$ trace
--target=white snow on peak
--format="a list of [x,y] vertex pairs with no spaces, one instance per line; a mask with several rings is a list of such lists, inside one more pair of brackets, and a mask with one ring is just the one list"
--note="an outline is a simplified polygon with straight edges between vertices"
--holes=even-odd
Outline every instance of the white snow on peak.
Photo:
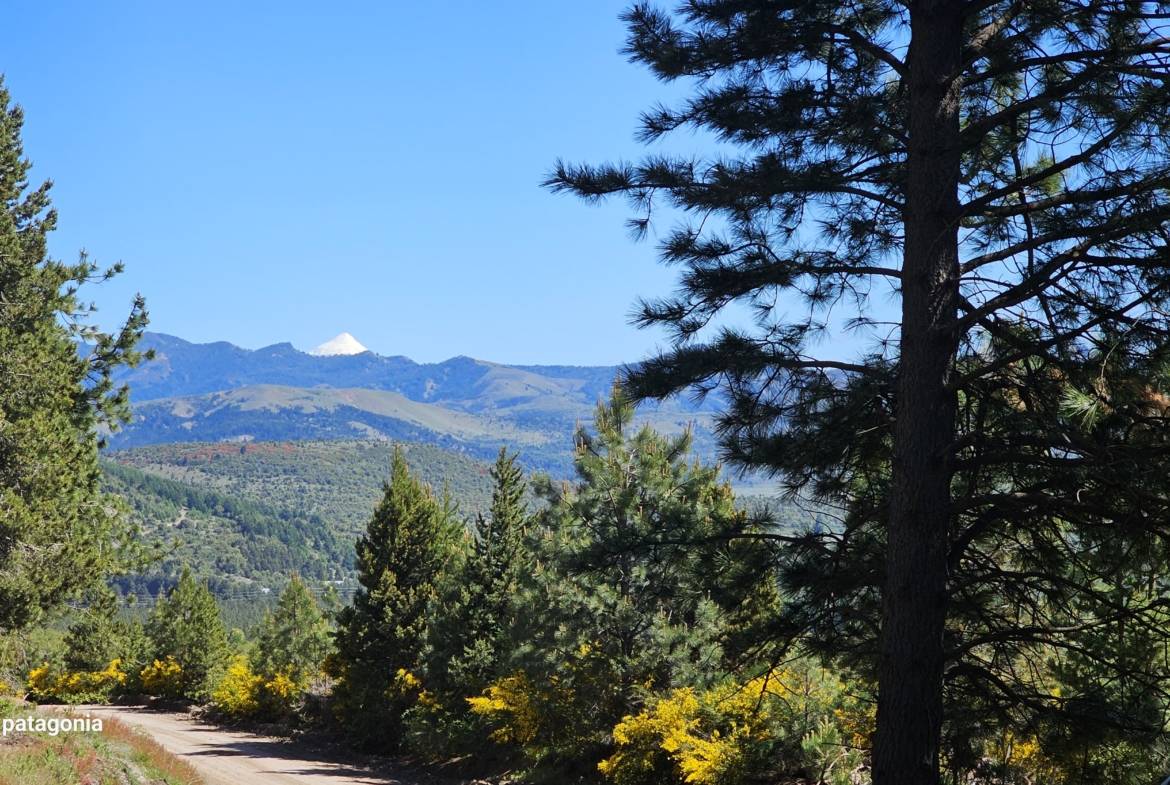
[[344,332],[311,350],[309,354],[316,356],[327,356],[354,355],[370,351],[348,332]]

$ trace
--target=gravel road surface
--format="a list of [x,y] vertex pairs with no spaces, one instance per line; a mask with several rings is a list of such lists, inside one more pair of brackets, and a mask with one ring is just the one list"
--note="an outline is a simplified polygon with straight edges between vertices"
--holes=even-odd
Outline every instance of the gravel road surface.
[[387,778],[373,773],[361,766],[349,764],[289,741],[240,731],[227,730],[200,721],[185,713],[161,712],[135,707],[79,706],[74,711],[80,716],[113,717],[144,730],[170,752],[190,762],[206,780],[207,785],[416,785],[412,781]]

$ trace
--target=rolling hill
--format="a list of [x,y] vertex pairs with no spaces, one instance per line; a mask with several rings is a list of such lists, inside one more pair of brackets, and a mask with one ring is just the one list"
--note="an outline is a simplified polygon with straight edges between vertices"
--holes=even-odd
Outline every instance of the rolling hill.
[[[161,558],[137,574],[121,577],[115,582],[123,592],[152,597],[175,580],[186,563],[222,598],[255,595],[281,586],[293,570],[314,581],[340,581],[340,588],[353,587],[353,546],[380,498],[394,448],[401,448],[412,471],[439,493],[447,493],[463,520],[487,511],[491,496],[490,464],[429,444],[337,439],[333,440],[230,443],[218,442],[170,443],[108,452],[102,459],[105,489],[126,499],[145,545],[158,551]],[[803,511],[769,502],[782,524],[795,526],[812,519]],[[745,506],[758,507],[768,500],[747,487],[739,498]]]
[[[350,582],[353,574],[353,545],[379,498],[394,446],[386,441],[335,441],[322,442],[222,443],[169,444],[112,452],[102,459],[106,490],[126,499],[146,545],[160,551],[162,558],[139,574],[118,579],[122,591],[154,596],[160,587],[171,584],[186,563],[221,596],[236,596],[242,591],[280,586],[293,570],[311,579]],[[448,492],[464,518],[485,511],[490,501],[491,483],[488,464],[426,444],[401,444],[411,469],[439,492]]]

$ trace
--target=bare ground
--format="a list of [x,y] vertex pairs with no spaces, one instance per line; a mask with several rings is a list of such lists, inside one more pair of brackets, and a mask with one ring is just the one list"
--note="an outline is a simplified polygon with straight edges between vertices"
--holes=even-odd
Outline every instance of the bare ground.
[[401,779],[375,772],[361,764],[340,760],[335,756],[295,741],[222,728],[199,720],[186,713],[154,711],[144,707],[100,706],[75,706],[75,714],[115,718],[145,731],[171,753],[191,763],[210,785],[421,785],[418,779]]

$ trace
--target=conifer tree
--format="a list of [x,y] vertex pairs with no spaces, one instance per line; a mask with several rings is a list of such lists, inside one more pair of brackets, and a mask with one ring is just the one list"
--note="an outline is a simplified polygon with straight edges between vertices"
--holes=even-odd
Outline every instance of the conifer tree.
[[[122,270],[118,264],[103,273],[83,253],[76,264],[65,264],[47,257],[46,242],[58,219],[49,202],[50,182],[31,189],[28,180],[31,164],[24,158],[20,134],[24,115],[0,82],[0,633],[24,627],[40,619],[47,610],[99,583],[118,566],[132,540],[122,508],[100,492],[97,456],[99,427],[116,425],[127,416],[126,389],[116,387],[112,377],[116,368],[140,359],[134,348],[147,322],[142,299],[137,298],[124,325],[113,334],[105,334],[84,321],[92,308],[77,297],[80,286],[109,277]],[[82,351],[79,340],[93,347]]]
[[549,504],[536,518],[529,543],[532,554],[511,636],[516,646],[510,661],[549,702],[542,710],[544,741],[552,754],[587,760],[603,748],[614,725],[644,699],[649,688],[665,692],[676,686],[701,687],[716,682],[735,667],[726,650],[736,627],[749,628],[774,609],[776,584],[770,555],[752,518],[737,508],[729,485],[718,480],[719,469],[690,462],[691,433],[665,438],[648,427],[632,430],[634,408],[616,388],[608,402],[598,404],[593,422],[596,434],[583,427],[576,432],[575,482],[567,485],[539,477],[537,487]]
[[154,658],[161,660],[171,656],[181,667],[181,693],[194,701],[206,698],[225,664],[228,656],[227,636],[218,605],[206,584],[195,579],[188,568],[184,568],[177,583],[153,608],[147,621],[146,628]]
[[65,664],[68,669],[78,671],[100,671],[116,659],[121,661],[122,670],[128,673],[136,673],[146,664],[144,660],[149,646],[141,621],[121,617],[119,599],[115,592],[106,587],[94,591],[89,606],[80,611],[80,618],[70,626],[65,638]]
[[401,742],[401,716],[411,697],[401,690],[403,677],[419,669],[430,609],[443,571],[452,556],[459,530],[449,500],[436,498],[432,491],[411,474],[401,450],[396,448],[392,461],[391,476],[365,533],[356,545],[359,588],[351,604],[340,611],[336,639],[339,683],[335,691],[341,714],[362,745],[391,750]]
[[302,579],[294,574],[280,596],[275,610],[265,616],[258,635],[256,665],[260,672],[268,676],[284,673],[299,685],[306,686],[319,676],[332,644],[329,624],[316,600]]
[[478,515],[473,524],[469,552],[458,569],[450,571],[430,625],[426,678],[427,688],[452,701],[460,711],[464,710],[463,699],[480,693],[498,673],[501,657],[510,648],[507,639],[515,604],[514,597],[521,583],[521,572],[528,563],[524,540],[528,515],[525,499],[527,487],[515,455],[502,448],[490,473],[495,484],[488,516]]
[[[635,207],[634,230],[645,233],[657,205],[668,203],[695,216],[664,237],[661,257],[684,270],[677,295],[642,303],[637,320],[671,330],[674,345],[631,371],[628,388],[640,399],[718,390],[727,405],[720,424],[729,458],[782,475],[791,488],[842,508],[844,525],[796,539],[781,557],[789,598],[779,632],[852,662],[879,681],[878,727],[873,754],[874,785],[937,785],[944,759],[955,782],[967,774],[971,746],[954,734],[969,706],[986,708],[973,725],[1027,733],[1039,721],[1108,723],[1129,734],[1158,732],[1162,723],[1116,711],[1074,713],[1081,701],[1052,695],[1048,656],[1090,651],[1100,683],[1126,682],[1163,695],[1159,671],[1138,667],[1121,646],[1083,648],[1078,638],[1097,625],[1118,623],[1165,641],[1164,595],[1156,574],[1170,527],[1164,394],[1170,249],[1170,7],[1165,2],[869,0],[851,3],[767,0],[693,0],[672,12],[639,2],[628,11],[629,55],[665,80],[685,83],[690,97],[644,114],[642,137],[654,141],[684,127],[708,132],[723,143],[710,159],[656,154],[638,165],[558,166],[549,185],[593,199],[624,193]],[[817,340],[847,329],[862,330],[863,348],[825,350]],[[1094,554],[1107,537],[1138,558],[1104,563]],[[731,304],[748,305],[756,323],[734,327],[722,318]],[[1121,570],[1131,573],[1123,601],[1099,578]],[[873,304],[896,301],[893,314]]]

